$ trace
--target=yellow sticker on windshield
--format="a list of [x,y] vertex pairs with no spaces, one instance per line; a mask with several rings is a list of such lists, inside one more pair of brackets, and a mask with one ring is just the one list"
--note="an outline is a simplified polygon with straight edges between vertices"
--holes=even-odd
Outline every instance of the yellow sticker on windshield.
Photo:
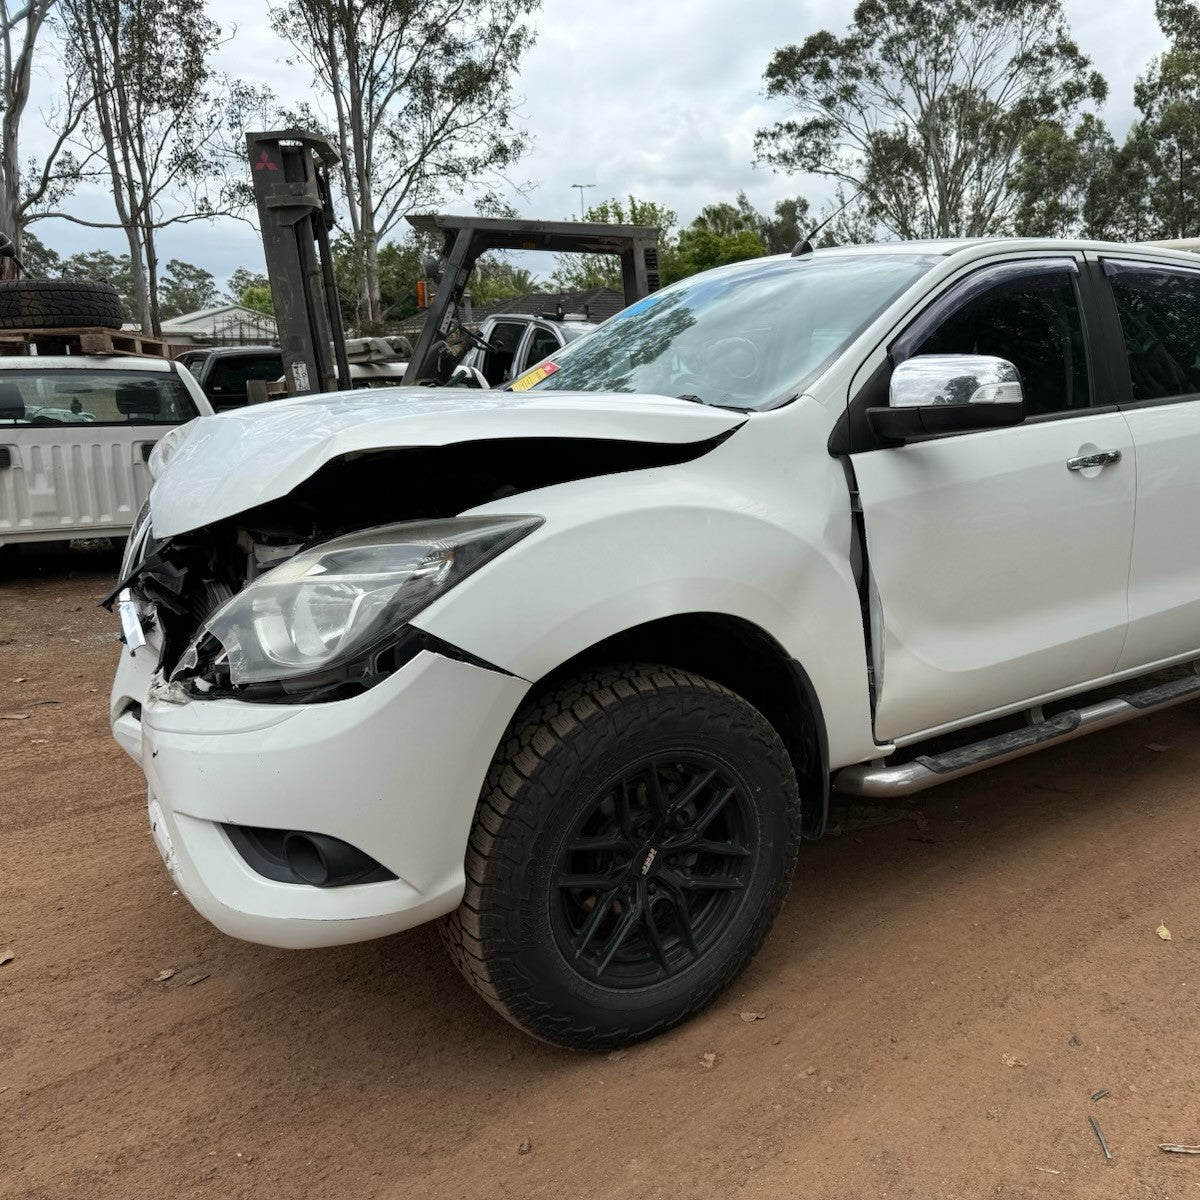
[[528,390],[559,369],[556,363],[547,361],[536,366],[519,377],[511,383],[510,388],[514,391],[523,391]]

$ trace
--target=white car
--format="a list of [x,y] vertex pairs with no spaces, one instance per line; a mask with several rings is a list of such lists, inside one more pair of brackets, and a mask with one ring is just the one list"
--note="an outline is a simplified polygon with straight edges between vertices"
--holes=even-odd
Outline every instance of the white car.
[[466,331],[469,347],[462,359],[461,366],[478,370],[490,387],[501,387],[524,373],[533,366],[595,330],[599,325],[585,316],[567,314],[560,318],[551,315],[533,316],[526,314],[493,314],[483,321],[477,334]]
[[530,1034],[567,1046],[612,1047],[657,1033],[700,1009],[748,963],[782,904],[802,840],[823,834],[831,785],[858,795],[900,795],[1199,694],[1197,674],[1137,679],[1200,658],[1200,262],[1180,252],[1096,243],[978,240],[829,249],[726,266],[655,293],[556,355],[524,390],[355,393],[292,400],[200,421],[166,459],[122,572],[125,649],[110,702],[114,735],[145,769],[153,833],[177,886],[212,923],[235,936],[278,946],[313,947],[385,935],[436,918],[461,970],[490,1004]]
[[0,545],[127,535],[150,486],[147,460],[154,445],[168,430],[213,411],[191,374],[174,363],[156,358],[74,355],[70,356],[0,356]]

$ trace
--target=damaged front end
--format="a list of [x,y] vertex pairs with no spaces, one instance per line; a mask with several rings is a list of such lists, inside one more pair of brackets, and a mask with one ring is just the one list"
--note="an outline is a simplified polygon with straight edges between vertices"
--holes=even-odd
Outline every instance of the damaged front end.
[[148,696],[174,705],[198,699],[234,698],[261,703],[315,703],[346,699],[371,689],[426,648],[465,661],[475,661],[408,623],[426,605],[543,524],[541,515],[459,516],[465,510],[560,482],[684,461],[705,452],[714,442],[668,445],[589,439],[522,439],[363,452],[328,461],[287,495],[205,526],[158,540],[150,523],[136,528],[120,583],[109,600],[128,593],[142,620],[156,625],[161,657]]

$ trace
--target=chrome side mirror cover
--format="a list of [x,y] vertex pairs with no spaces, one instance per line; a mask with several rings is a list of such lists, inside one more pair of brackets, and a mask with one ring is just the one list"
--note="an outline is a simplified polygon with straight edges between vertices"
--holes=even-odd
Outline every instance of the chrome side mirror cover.
[[1011,362],[994,356],[948,354],[944,355],[918,355],[903,362],[894,369],[890,386],[889,407],[906,408],[939,405],[1024,403],[1019,373]]
[[1014,426],[1025,420],[1025,404],[1019,373],[1011,362],[991,355],[917,355],[899,364],[892,373],[888,408],[869,408],[867,416],[873,430],[884,444],[901,444],[910,440],[942,434]]

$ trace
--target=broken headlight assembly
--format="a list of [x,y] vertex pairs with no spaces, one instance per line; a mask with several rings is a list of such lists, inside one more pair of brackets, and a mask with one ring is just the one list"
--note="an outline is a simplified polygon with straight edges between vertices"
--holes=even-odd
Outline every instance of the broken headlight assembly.
[[302,551],[254,580],[205,620],[172,674],[172,681],[193,681],[199,694],[238,692],[249,699],[281,690],[293,696],[314,691],[333,699],[353,692],[388,674],[387,656],[406,632],[406,623],[446,591],[539,526],[543,519],[534,516],[463,518],[398,524],[359,531]]

